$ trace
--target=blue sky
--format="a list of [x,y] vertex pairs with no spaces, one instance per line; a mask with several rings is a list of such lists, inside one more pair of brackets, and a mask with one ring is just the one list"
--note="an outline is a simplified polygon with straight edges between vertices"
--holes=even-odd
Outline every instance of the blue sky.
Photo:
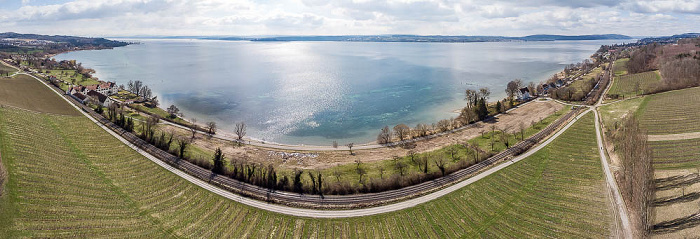
[[485,35],[520,36],[532,34],[566,34],[570,35],[616,33],[637,36],[668,35],[689,32],[700,32],[700,0],[651,0],[629,1],[593,0],[584,1],[524,0],[517,1],[447,0],[344,0],[333,1],[323,0],[72,0],[0,0],[0,32],[12,31],[23,33],[58,34],[94,36],[173,35],[339,35],[362,34]]

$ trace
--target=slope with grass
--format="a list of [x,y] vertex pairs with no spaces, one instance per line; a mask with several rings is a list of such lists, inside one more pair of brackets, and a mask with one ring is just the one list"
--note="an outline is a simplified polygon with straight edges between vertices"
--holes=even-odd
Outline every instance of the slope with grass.
[[647,130],[650,135],[676,134],[694,132],[700,132],[700,87],[696,87],[680,90],[666,92],[649,96],[640,106],[638,114],[640,115],[640,125]]
[[0,198],[0,234],[12,237],[174,237],[305,237],[457,237],[466,235],[488,237],[609,237],[612,220],[599,158],[596,153],[592,115],[588,114],[551,144],[532,156],[447,196],[409,209],[375,216],[333,220],[290,217],[249,207],[223,198],[196,186],[161,168],[121,143],[84,117],[51,115],[3,107],[0,111],[0,149],[10,176],[6,195]]
[[627,63],[629,60],[629,58],[622,58],[624,59],[619,59],[614,62],[613,69],[614,75],[617,76],[625,75],[628,73],[627,68]]
[[4,62],[0,62],[0,77],[7,76],[8,76],[18,71],[17,70],[17,69],[11,67],[6,65],[5,64]]
[[61,98],[40,82],[39,82],[27,75],[17,75],[11,78],[0,77],[0,105],[5,105],[29,109],[36,111],[56,114],[75,115],[80,114],[74,108],[64,102]]
[[635,74],[625,75],[619,77],[615,77],[613,84],[608,92],[608,95],[613,95],[618,97],[627,98],[643,94],[652,90],[655,85],[661,81],[661,77],[658,71],[652,71]]

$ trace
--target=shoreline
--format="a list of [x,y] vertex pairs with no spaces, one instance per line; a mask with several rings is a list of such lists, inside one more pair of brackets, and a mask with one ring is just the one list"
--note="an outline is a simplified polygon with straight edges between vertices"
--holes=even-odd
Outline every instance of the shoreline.
[[[287,142],[269,141],[253,135],[250,136],[246,135],[243,140],[246,144],[268,148],[286,149],[295,150],[305,150],[344,151],[348,150],[345,144],[351,142],[354,144],[353,150],[369,149],[385,147],[388,146],[378,144],[376,140],[369,139],[361,143],[340,139],[333,140],[333,139],[324,140],[325,142],[329,142],[328,145],[320,144],[310,144],[291,142]],[[218,134],[222,140],[237,141],[236,135],[230,130],[219,128],[214,136],[215,138]],[[72,50],[50,55],[47,57],[52,58],[60,54],[68,53],[87,50],[104,50],[102,49],[81,49],[77,50]],[[446,111],[450,114],[460,114],[462,108]],[[329,143],[333,141],[337,141],[340,143],[336,149]],[[411,142],[425,140],[425,136],[411,141]],[[184,121],[191,124],[192,122],[185,118],[177,117]],[[466,127],[464,126],[457,129],[450,130],[450,132],[458,131]],[[546,79],[546,77],[542,79],[531,81],[539,83]],[[163,105],[156,107],[165,112],[164,106]],[[197,125],[199,127],[203,127],[203,125],[200,121]],[[561,74],[563,70],[559,69],[556,74]],[[171,124],[186,127],[175,123]],[[437,122],[430,122],[431,125]],[[221,121],[217,122],[216,120],[213,122],[221,123]],[[200,134],[205,132],[199,131]],[[378,129],[376,133],[380,133]],[[441,133],[435,133],[438,134],[445,135]],[[492,116],[497,118],[497,115]]]

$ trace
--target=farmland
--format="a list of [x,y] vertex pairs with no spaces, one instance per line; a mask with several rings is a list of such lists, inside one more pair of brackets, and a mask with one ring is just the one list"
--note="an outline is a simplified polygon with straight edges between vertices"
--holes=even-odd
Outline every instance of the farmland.
[[640,125],[647,130],[650,135],[673,134],[693,132],[700,132],[700,87],[686,89],[656,94],[648,97],[640,106],[638,114],[640,115]]
[[687,140],[661,141],[655,141],[649,142],[654,152],[654,164],[655,168],[660,169],[694,168],[700,165],[700,139],[689,139]]
[[6,76],[11,74],[17,71],[16,69],[5,65],[4,63],[0,63],[0,77],[2,76]]
[[121,143],[84,117],[45,114],[3,107],[0,111],[0,149],[10,177],[6,187],[8,194],[0,198],[0,234],[18,237],[203,237],[310,237],[457,237],[461,236],[486,237],[609,237],[613,222],[595,142],[592,114],[588,114],[551,144],[530,157],[453,193],[410,209],[368,217],[326,220],[294,217],[255,209],[221,197],[189,183],[151,162]]
[[64,102],[63,100],[44,85],[27,75],[18,75],[12,78],[0,77],[0,101],[0,105],[6,105],[28,109],[31,109],[36,111],[56,114],[75,115],[80,114],[73,108]]
[[658,71],[652,71],[635,74],[625,75],[616,77],[607,95],[613,95],[624,98],[628,98],[634,96],[640,95],[650,91],[655,85],[660,82],[661,78]]

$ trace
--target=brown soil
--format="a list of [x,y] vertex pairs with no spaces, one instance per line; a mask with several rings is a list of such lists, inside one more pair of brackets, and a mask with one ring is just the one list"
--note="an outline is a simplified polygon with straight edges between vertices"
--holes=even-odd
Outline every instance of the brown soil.
[[[398,147],[358,150],[353,150],[355,156],[349,157],[349,151],[295,151],[275,149],[247,145],[241,146],[234,146],[233,142],[208,137],[198,133],[194,145],[200,148],[213,151],[219,146],[228,158],[236,158],[251,162],[270,164],[287,168],[321,169],[344,164],[353,163],[359,159],[363,162],[370,162],[389,159],[393,156],[405,156],[409,150]],[[489,122],[479,123],[473,127],[448,135],[418,142],[413,150],[420,153],[435,150],[448,145],[460,143],[478,136],[482,130],[486,130],[494,123],[498,129],[506,128],[516,129],[519,123],[524,121],[526,125],[533,121],[538,121],[562,109],[564,105],[551,101],[537,101],[520,107]],[[169,125],[161,125],[161,130],[171,130],[183,135],[189,135],[189,131]]]

